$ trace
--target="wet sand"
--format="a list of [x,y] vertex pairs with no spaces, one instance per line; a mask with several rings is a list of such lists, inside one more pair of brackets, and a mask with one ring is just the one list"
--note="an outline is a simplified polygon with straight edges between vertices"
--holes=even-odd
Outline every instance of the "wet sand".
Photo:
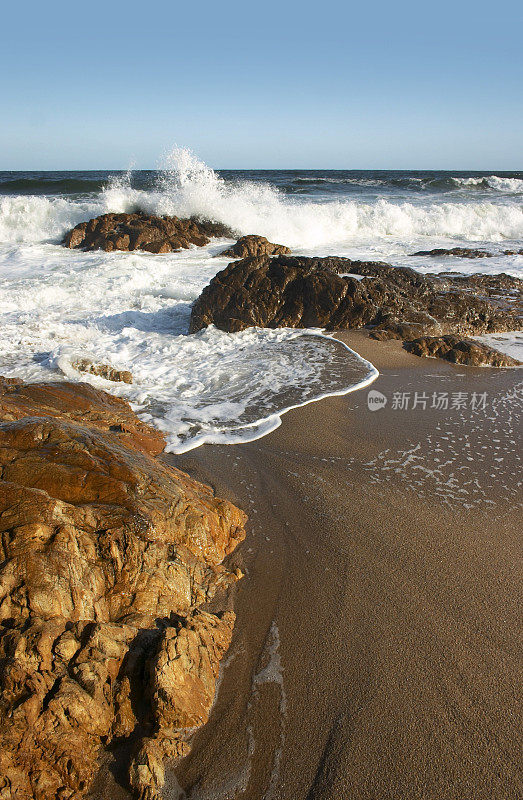
[[[408,355],[396,342],[374,343],[362,333],[352,332],[340,337],[378,367],[381,374],[371,388],[388,396],[386,408],[371,413],[367,406],[367,389],[342,397],[328,399],[288,413],[279,429],[261,440],[240,446],[205,446],[183,456],[167,458],[243,507],[250,516],[248,538],[231,558],[247,572],[235,596],[237,624],[210,722],[195,735],[192,753],[176,768],[165,789],[165,798],[179,796],[178,785],[191,800],[420,800],[510,800],[522,797],[520,718],[521,652],[521,501],[518,418],[521,402],[520,370],[470,369]],[[467,392],[466,408],[445,410],[429,408],[433,392]],[[427,393],[428,408],[393,409],[393,392]],[[471,393],[487,393],[485,410],[470,408]]]

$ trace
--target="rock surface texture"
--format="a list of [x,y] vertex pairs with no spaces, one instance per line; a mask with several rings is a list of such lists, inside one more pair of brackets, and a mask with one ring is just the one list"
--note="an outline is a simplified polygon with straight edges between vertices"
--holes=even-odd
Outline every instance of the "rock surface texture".
[[480,258],[491,257],[495,255],[494,253],[481,249],[465,248],[459,247],[449,249],[441,248],[437,248],[430,250],[426,250],[418,251],[412,254],[414,256],[431,256],[435,257],[444,256],[452,256],[462,258]]
[[73,383],[65,382],[26,384],[17,379],[8,379],[0,377],[0,418],[2,422],[18,420],[28,417],[47,417],[58,418],[88,426],[104,432],[114,432],[121,443],[150,455],[158,455],[164,450],[165,442],[163,435],[157,430],[143,423],[132,411],[127,403],[121,399],[82,383]]
[[159,797],[166,759],[186,754],[188,733],[206,721],[214,698],[219,662],[230,642],[235,615],[217,601],[242,574],[221,564],[244,537],[245,514],[231,504],[216,498],[210,489],[151,456],[162,449],[159,434],[138,421],[123,401],[79,384],[28,385],[4,379],[0,380],[0,452],[2,475],[0,489],[0,797],[4,800],[79,800],[87,794],[102,760],[113,760],[135,797],[151,800]]
[[338,257],[315,258],[285,256],[248,258],[230,264],[211,281],[193,305],[190,328],[192,333],[210,324],[227,331],[239,331],[251,326],[268,327],[322,327],[330,330],[368,327],[373,338],[412,340],[421,336],[468,335],[514,330],[521,326],[521,281],[506,275],[488,276],[423,275],[408,268],[391,266],[383,263],[355,261]]
[[287,246],[271,243],[264,237],[256,235],[247,235],[242,237],[232,246],[223,252],[219,253],[218,256],[242,259],[250,256],[279,255],[290,254],[291,250]]
[[212,237],[232,237],[232,231],[222,224],[194,218],[182,219],[175,217],[161,217],[140,212],[134,213],[109,213],[79,224],[65,235],[62,243],[71,249],[96,250],[100,249],[108,252],[116,250],[127,251],[141,250],[156,254],[167,253],[190,247],[191,245],[202,246],[207,245]]
[[424,337],[403,343],[405,349],[416,355],[428,357],[445,359],[453,363],[475,366],[513,367],[521,365],[518,361],[482,343],[469,339],[464,339],[458,336],[449,335],[440,337]]

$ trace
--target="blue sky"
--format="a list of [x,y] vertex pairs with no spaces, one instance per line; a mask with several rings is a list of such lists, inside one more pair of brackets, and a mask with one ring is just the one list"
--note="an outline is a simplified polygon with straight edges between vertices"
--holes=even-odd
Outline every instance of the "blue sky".
[[217,168],[523,169],[523,18],[521,2],[375,2],[273,2],[152,2],[40,2],[3,4],[0,38],[1,111],[0,169],[78,169],[153,168],[172,144],[189,147],[208,163]]

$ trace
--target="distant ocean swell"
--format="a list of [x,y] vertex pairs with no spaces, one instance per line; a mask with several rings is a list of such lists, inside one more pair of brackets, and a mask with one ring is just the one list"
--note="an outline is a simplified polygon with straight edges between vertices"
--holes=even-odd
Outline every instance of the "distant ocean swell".
[[369,178],[327,177],[296,177],[292,183],[309,185],[315,184],[321,187],[326,185],[374,187],[398,187],[406,190],[431,192],[444,191],[450,192],[459,189],[476,189],[491,190],[495,192],[513,194],[523,194],[523,178],[512,178],[493,175],[486,177],[482,176],[472,177],[423,177],[381,178],[377,177]]
[[[316,186],[320,189],[331,188],[342,190],[374,188],[382,190],[393,189],[417,192],[434,193],[444,192],[449,193],[466,190],[489,192],[494,196],[498,194],[508,194],[523,195],[523,177],[511,177],[499,175],[463,176],[436,175],[424,176],[407,175],[396,176],[392,173],[382,178],[378,173],[372,176],[355,176],[333,173],[326,175],[295,175],[290,171],[285,173],[278,185],[282,192],[291,194],[298,190],[312,191]],[[61,174],[43,173],[35,175],[20,175],[16,173],[0,173],[0,194],[57,195],[67,195],[90,194],[103,191],[108,184],[107,175],[95,172]],[[143,190],[154,190],[158,184],[161,171],[137,171],[130,175],[135,186]],[[112,180],[121,181],[121,173],[117,173]],[[225,171],[222,176],[226,179],[229,174]],[[266,178],[270,181],[270,170]]]

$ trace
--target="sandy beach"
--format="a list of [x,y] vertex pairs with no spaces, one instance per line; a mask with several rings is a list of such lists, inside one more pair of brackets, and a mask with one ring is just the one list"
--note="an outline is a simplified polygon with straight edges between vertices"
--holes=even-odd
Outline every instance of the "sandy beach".
[[[182,789],[191,800],[259,800],[514,800],[522,796],[519,714],[521,675],[519,606],[521,505],[518,417],[521,400],[520,370],[470,369],[407,354],[397,342],[373,342],[359,331],[339,336],[381,371],[371,388],[387,396],[387,406],[371,413],[367,406],[368,389],[315,403],[285,414],[281,428],[261,440],[232,447],[206,445],[184,456],[164,456],[247,511],[250,519],[247,538],[231,559],[246,572],[234,599],[237,621],[211,721],[195,735],[193,750],[168,780],[164,797],[177,797]],[[433,394],[447,394],[449,408],[431,408]]]
[[89,4],[5,4],[0,170],[0,800],[523,800],[523,606],[521,422],[523,403],[523,61],[521,4],[321,3],[162,3],[146,8],[96,1]]

